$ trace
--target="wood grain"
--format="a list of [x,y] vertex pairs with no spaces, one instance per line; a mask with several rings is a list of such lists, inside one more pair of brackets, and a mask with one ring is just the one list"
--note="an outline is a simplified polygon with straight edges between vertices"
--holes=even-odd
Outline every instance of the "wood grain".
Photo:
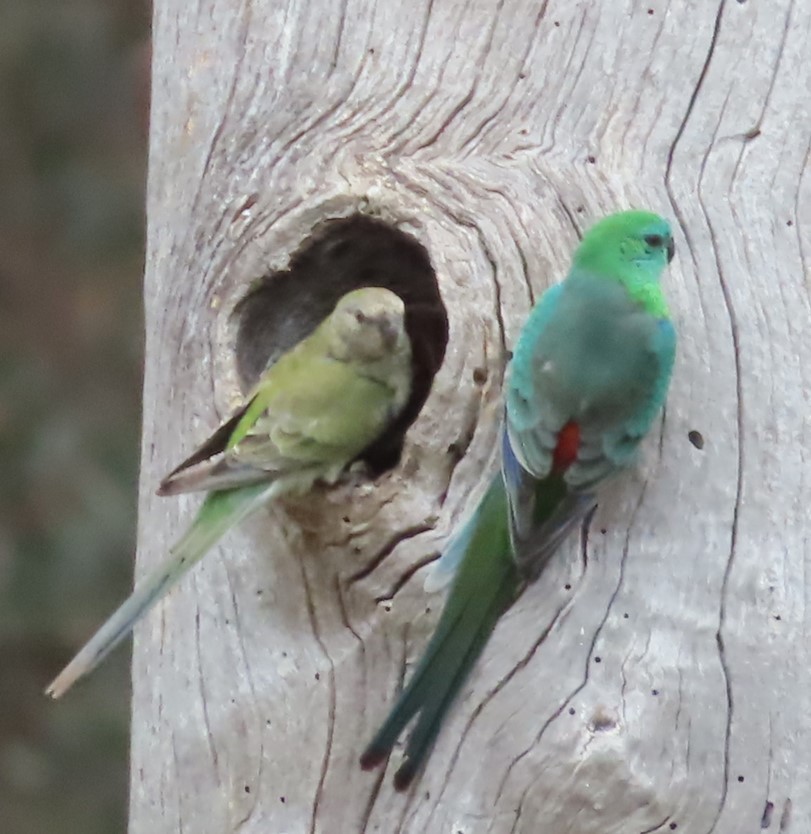
[[[803,834],[811,829],[811,716],[808,507],[811,503],[809,265],[811,261],[811,4],[792,0],[770,2],[450,0],[307,2],[165,0],[156,3],[145,294],[147,333],[138,574],[159,561],[200,500],[155,498],[157,480],[227,414],[238,395],[231,311],[252,280],[281,267],[319,221],[361,210],[412,233],[430,252],[450,321],[449,347],[428,402],[408,435],[401,465],[378,483],[276,508],[231,535],[137,632],[134,665],[131,834],[357,832],[464,834],[640,834],[654,832]],[[674,219],[678,253],[666,282],[681,340],[668,407],[639,474],[618,485],[579,540],[571,540],[502,622],[442,734],[427,770],[410,795],[395,795],[388,779],[359,771],[356,758],[432,630],[442,600],[422,593],[424,567],[492,472],[499,395],[507,354],[534,299],[562,274],[581,230],[604,212],[646,206]],[[701,451],[687,439],[692,430],[705,438]]]

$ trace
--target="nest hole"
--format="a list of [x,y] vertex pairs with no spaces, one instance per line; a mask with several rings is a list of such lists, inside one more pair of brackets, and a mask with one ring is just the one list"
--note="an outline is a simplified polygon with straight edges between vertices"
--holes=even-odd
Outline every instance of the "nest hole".
[[393,467],[399,462],[406,431],[416,418],[427,399],[435,375],[443,362],[448,339],[448,319],[428,252],[414,237],[378,219],[359,214],[345,218],[329,220],[320,225],[291,257],[288,268],[261,278],[233,310],[237,321],[236,352],[237,369],[243,389],[250,390],[265,369],[316,328],[345,293],[366,286],[380,286],[399,294],[405,305],[405,323],[412,345],[412,394],[402,413],[387,432],[366,449],[360,457],[376,476]]

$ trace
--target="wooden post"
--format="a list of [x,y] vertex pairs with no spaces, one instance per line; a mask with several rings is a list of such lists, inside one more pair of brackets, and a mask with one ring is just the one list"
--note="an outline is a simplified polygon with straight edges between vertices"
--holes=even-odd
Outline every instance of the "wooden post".
[[[147,335],[138,573],[158,562],[190,518],[200,498],[159,499],[153,494],[160,477],[230,412],[238,394],[233,308],[254,279],[280,268],[323,219],[368,213],[414,236],[429,252],[450,321],[450,342],[428,401],[408,435],[400,465],[377,482],[270,509],[232,534],[139,628],[135,646],[131,834],[240,833],[627,834],[646,832],[803,834],[811,830],[811,615],[807,601],[811,360],[810,4],[793,0],[630,2],[299,0],[156,0],[148,210]],[[431,633],[442,599],[422,592],[426,559],[436,552],[493,469],[501,382],[509,350],[534,299],[560,277],[582,229],[606,212],[633,206],[658,210],[676,223],[677,255],[666,281],[681,340],[667,412],[639,474],[617,485],[579,541],[572,539],[502,622],[453,711],[425,773],[411,793],[396,795],[387,777],[360,772],[357,757]]]

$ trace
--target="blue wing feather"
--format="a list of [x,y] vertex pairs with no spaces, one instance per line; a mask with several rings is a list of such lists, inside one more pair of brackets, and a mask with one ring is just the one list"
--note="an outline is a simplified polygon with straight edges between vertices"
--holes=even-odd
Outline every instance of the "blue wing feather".
[[557,420],[550,420],[550,415],[542,413],[535,395],[537,367],[534,355],[541,335],[555,316],[564,284],[560,283],[552,286],[546,290],[531,313],[522,331],[509,368],[509,382],[506,394],[507,428],[511,453],[517,460],[520,467],[538,477],[546,476],[551,468],[553,451],[559,426]]
[[596,505],[596,499],[593,493],[568,491],[561,476],[553,474],[541,479],[535,478],[521,466],[514,453],[506,429],[502,434],[502,476],[508,500],[510,535],[513,557],[524,580],[533,581],[539,574],[546,562],[572,530]]

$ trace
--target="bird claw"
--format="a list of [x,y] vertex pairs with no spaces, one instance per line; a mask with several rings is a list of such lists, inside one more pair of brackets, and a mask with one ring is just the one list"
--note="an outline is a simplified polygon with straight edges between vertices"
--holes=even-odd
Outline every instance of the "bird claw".
[[369,482],[372,478],[372,471],[369,465],[363,460],[356,460],[346,469],[341,479],[341,482],[352,487],[358,487]]

